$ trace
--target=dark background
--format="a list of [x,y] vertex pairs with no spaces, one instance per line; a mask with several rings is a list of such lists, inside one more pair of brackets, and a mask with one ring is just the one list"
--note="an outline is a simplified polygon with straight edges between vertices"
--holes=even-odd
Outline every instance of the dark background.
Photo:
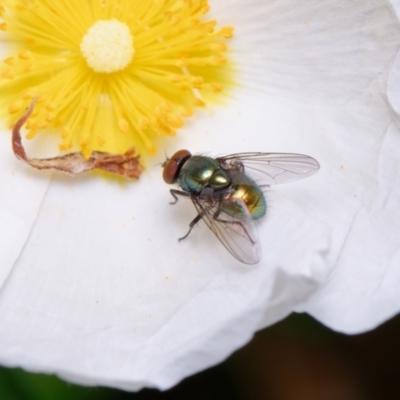
[[258,333],[249,344],[235,353],[223,363],[186,379],[175,387],[165,392],[149,389],[145,389],[137,393],[129,393],[113,389],[81,387],[64,382],[52,376],[28,373],[19,369],[0,368],[0,400],[125,400],[129,399],[138,400],[198,399],[215,400],[223,399],[236,400],[359,400],[400,400],[400,316],[394,318],[373,331],[359,335],[351,336],[336,333],[323,326],[305,314],[293,314],[281,322]]

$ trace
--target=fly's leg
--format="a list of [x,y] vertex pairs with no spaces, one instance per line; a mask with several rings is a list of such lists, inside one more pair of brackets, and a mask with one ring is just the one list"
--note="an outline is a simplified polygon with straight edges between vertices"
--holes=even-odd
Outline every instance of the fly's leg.
[[188,237],[191,231],[196,224],[203,218],[204,214],[204,212],[201,212],[193,219],[189,225],[190,228],[188,232],[182,237],[177,240],[180,241]]
[[219,217],[221,213],[221,210],[219,209],[217,209],[213,215],[213,219],[219,222],[221,222],[227,224],[236,224],[243,225],[239,222],[241,221],[231,221],[220,219]]
[[[189,236],[190,233],[193,228],[202,218],[205,212],[201,212],[203,213],[200,213],[193,219],[189,225],[190,229],[189,230],[184,236],[178,239],[179,242]],[[175,189],[171,189],[170,192],[173,197],[175,201],[171,202],[170,204],[172,205],[177,203],[178,201],[178,196],[186,197],[190,197],[190,194],[186,193],[186,192]]]
[[176,189],[171,189],[170,192],[174,199],[174,201],[169,203],[172,205],[175,204],[178,202],[178,195],[181,196],[185,197],[189,197],[191,196],[187,193]]

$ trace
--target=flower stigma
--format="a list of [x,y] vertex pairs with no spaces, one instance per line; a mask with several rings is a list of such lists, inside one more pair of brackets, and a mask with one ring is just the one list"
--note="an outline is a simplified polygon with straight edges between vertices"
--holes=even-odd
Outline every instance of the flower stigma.
[[104,73],[110,73],[122,70],[129,65],[132,60],[134,55],[133,38],[127,25],[114,19],[106,21],[97,21],[88,31],[81,41],[80,48],[87,63],[95,72]]
[[227,39],[232,37],[234,28],[227,26],[217,27],[217,22],[206,17],[210,7],[207,0],[145,0],[138,2],[127,0],[94,0],[82,2],[78,0],[61,0],[54,2],[47,0],[0,0],[0,33],[9,54],[0,63],[0,116],[11,129],[22,116],[34,98],[38,99],[25,125],[27,139],[46,140],[47,135],[62,134],[59,148],[63,151],[78,150],[88,160],[94,152],[121,154],[133,148],[143,156],[155,154],[160,137],[174,136],[196,110],[211,103],[222,102],[222,97],[233,84],[234,69],[228,53]]

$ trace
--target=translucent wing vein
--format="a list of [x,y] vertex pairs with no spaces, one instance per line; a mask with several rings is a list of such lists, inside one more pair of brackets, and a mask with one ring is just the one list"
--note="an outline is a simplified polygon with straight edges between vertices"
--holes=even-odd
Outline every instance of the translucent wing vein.
[[254,222],[251,218],[247,219],[241,219],[233,217],[220,211],[218,203],[212,204],[209,202],[205,202],[198,198],[192,199],[197,212],[202,215],[203,220],[209,228],[230,253],[238,260],[246,264],[255,264],[259,262],[261,257],[261,250],[258,242],[257,233]]
[[305,178],[312,175],[317,172],[320,166],[318,162],[313,158],[309,156],[299,154],[283,153],[265,153],[250,152],[234,154],[224,157],[216,158],[224,169],[238,169],[242,164],[246,172],[250,169],[250,174],[257,182],[262,181],[266,184],[270,185],[293,181]]

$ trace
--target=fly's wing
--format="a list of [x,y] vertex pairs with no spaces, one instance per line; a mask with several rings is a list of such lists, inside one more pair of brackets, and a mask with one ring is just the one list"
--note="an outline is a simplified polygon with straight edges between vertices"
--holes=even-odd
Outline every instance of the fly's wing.
[[246,264],[255,264],[259,262],[261,257],[261,249],[258,241],[256,227],[250,215],[248,219],[239,219],[231,216],[221,211],[217,202],[214,204],[208,201],[202,201],[200,197],[192,200],[197,211],[210,229],[230,253],[238,260]]
[[305,155],[286,153],[271,153],[250,152],[246,153],[239,153],[217,158],[216,159],[224,169],[235,169],[240,171],[241,165],[245,166],[245,171],[250,170],[251,177],[255,180],[270,185],[293,181],[311,176],[319,170],[319,163],[313,158]]

